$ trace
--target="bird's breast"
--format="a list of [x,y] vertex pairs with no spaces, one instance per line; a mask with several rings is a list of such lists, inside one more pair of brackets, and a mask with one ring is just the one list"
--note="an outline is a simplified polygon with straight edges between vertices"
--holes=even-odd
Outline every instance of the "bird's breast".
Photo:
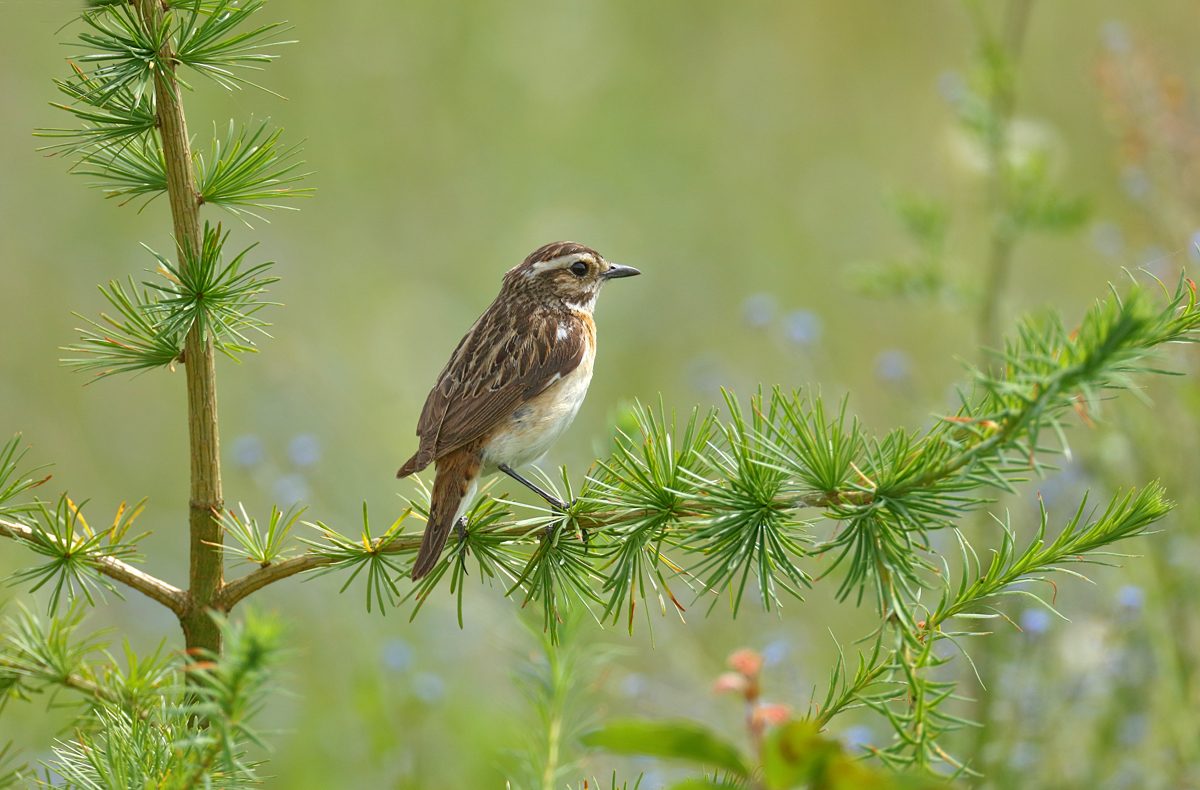
[[595,343],[591,342],[577,367],[516,409],[509,420],[496,431],[486,445],[484,453],[485,472],[494,471],[501,463],[515,468],[533,462],[547,452],[572,423],[585,397],[592,376],[595,354]]

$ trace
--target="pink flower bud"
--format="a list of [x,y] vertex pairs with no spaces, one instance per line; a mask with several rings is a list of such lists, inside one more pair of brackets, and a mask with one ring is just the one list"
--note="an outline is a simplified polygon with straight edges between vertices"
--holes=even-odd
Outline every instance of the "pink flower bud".
[[763,659],[758,653],[750,649],[744,648],[736,651],[729,656],[727,663],[734,670],[751,679],[757,676],[763,665]]
[[734,692],[740,694],[744,694],[750,684],[747,678],[740,674],[735,672],[727,672],[721,674],[714,683],[713,688],[714,693]]
[[782,704],[777,704],[769,703],[758,706],[754,711],[753,717],[756,724],[765,724],[773,726],[781,725],[789,719],[791,715],[791,710],[789,706]]

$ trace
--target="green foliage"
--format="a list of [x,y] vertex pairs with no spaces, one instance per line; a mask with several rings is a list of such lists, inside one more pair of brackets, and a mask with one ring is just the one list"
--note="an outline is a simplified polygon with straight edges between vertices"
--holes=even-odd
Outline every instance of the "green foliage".
[[946,272],[947,256],[947,240],[950,224],[950,211],[942,201],[911,193],[900,193],[894,200],[895,210],[908,236],[913,252],[907,255],[894,257],[882,262],[857,265],[850,269],[851,281],[862,294],[877,298],[891,297],[924,298],[956,297],[956,288]]
[[637,404],[634,410],[642,441],[622,435],[610,460],[598,462],[600,474],[592,479],[580,498],[600,507],[633,516],[596,529],[595,535],[612,546],[603,592],[609,596],[602,616],[616,622],[628,597],[628,628],[632,631],[636,597],[645,600],[648,586],[656,592],[661,608],[666,609],[661,595],[665,591],[676,606],[682,609],[668,586],[667,573],[678,573],[679,569],[663,555],[663,545],[673,545],[677,538],[672,528],[689,512],[684,505],[700,491],[705,479],[702,474],[707,465],[703,459],[716,430],[715,412],[702,417],[694,410],[681,434],[677,434],[674,413],[669,420],[660,402],[659,415]]
[[21,519],[25,516],[38,510],[35,504],[13,501],[27,491],[43,484],[51,478],[34,479],[28,476],[45,467],[40,467],[22,472],[18,471],[27,449],[20,449],[21,434],[17,434],[5,442],[0,451],[0,517]]
[[265,5],[265,0],[184,0],[175,4],[179,17],[174,54],[175,61],[207,77],[226,89],[231,89],[246,85],[263,88],[235,74],[234,68],[261,70],[260,64],[265,64],[279,56],[263,52],[267,48],[296,42],[270,40],[273,34],[289,29],[281,22],[265,24],[251,30],[235,33],[238,28]]
[[102,191],[106,198],[147,198],[142,209],[154,198],[166,192],[167,186],[166,168],[163,151],[154,134],[144,134],[138,137],[115,139],[111,141],[99,141],[88,149],[79,148],[80,163],[71,170],[76,174],[96,178],[87,185]]
[[[1068,332],[1055,317],[1024,321],[993,369],[970,368],[971,387],[958,411],[918,434],[900,428],[874,439],[841,408],[832,420],[818,395],[776,391],[752,398],[748,418],[732,395],[728,396],[729,423],[694,413],[680,431],[664,413],[635,408],[641,441],[625,437],[563,514],[542,509],[534,518],[515,519],[507,501],[486,498],[469,512],[465,543],[449,542],[450,558],[411,594],[421,604],[448,573],[461,602],[466,557],[474,552],[483,579],[512,578],[509,594],[524,588],[524,602],[536,600],[544,607],[548,632],[573,602],[588,605],[607,595],[601,614],[606,619],[628,606],[630,628],[635,600],[654,594],[664,612],[667,598],[683,610],[668,584],[678,577],[703,596],[727,590],[735,614],[752,574],[764,608],[780,602],[775,591],[810,583],[801,561],[833,552],[820,578],[840,575],[838,596],[862,599],[869,590],[881,611],[914,629],[913,609],[923,590],[942,586],[944,569],[930,560],[929,532],[954,527],[961,515],[987,504],[986,489],[1012,490],[1012,483],[1049,470],[1045,455],[1066,452],[1067,418],[1098,413],[1103,392],[1136,387],[1136,375],[1160,371],[1148,359],[1162,344],[1193,341],[1200,317],[1191,287],[1183,280],[1162,306],[1141,285],[1094,305],[1076,331]],[[386,580],[385,568],[400,577],[408,570],[389,556],[411,552],[419,542],[396,533],[398,522],[383,537],[354,540],[340,536],[319,550],[336,563],[321,570],[372,564],[380,575],[370,588],[404,598]],[[1121,508],[1087,532],[1098,537],[1090,550],[1142,532],[1170,509],[1159,487],[1150,486],[1127,505],[1133,515],[1116,525]],[[830,538],[809,546],[800,512],[816,507],[839,525]],[[543,480],[556,496],[572,499],[565,474],[561,488]],[[427,493],[410,507],[421,518],[427,515]],[[1055,436],[1057,447],[1043,443],[1047,435]]]
[[[167,190],[166,165],[157,127],[154,74],[174,74],[181,65],[229,89],[246,85],[258,86],[236,73],[240,69],[258,69],[276,57],[265,50],[288,42],[271,40],[273,35],[287,28],[284,23],[269,23],[238,32],[264,4],[264,0],[184,0],[165,13],[143,18],[132,3],[103,4],[80,15],[85,27],[77,45],[87,52],[72,64],[73,76],[55,83],[71,103],[53,105],[73,115],[78,127],[38,129],[39,136],[64,140],[47,147],[79,158],[73,172],[93,178],[89,185],[102,190],[108,198],[146,198],[147,203]],[[293,160],[300,146],[282,147],[280,141],[281,129],[267,134],[264,122],[252,133],[230,121],[224,142],[214,136],[209,157],[198,155],[193,162],[200,202],[219,206],[245,221],[245,215],[257,216],[251,208],[282,208],[275,200],[309,195],[312,190],[289,186],[305,176],[294,171],[303,163]]]
[[27,769],[24,765],[13,765],[19,752],[13,751],[13,745],[11,741],[0,748],[0,788],[16,787],[21,780],[22,773]]
[[300,150],[299,143],[285,149],[279,145],[280,130],[267,134],[265,121],[251,134],[243,125],[237,133],[231,120],[224,143],[214,135],[210,157],[206,159],[201,152],[197,157],[197,187],[202,202],[222,207],[245,221],[243,213],[263,219],[246,207],[290,209],[295,208],[262,201],[311,196],[312,188],[298,189],[284,186],[301,180],[307,175],[294,172],[303,162],[289,162]]
[[564,520],[556,520],[533,525],[532,530],[540,537],[524,568],[509,590],[509,594],[520,588],[525,590],[523,605],[536,600],[542,605],[545,630],[556,638],[559,625],[566,614],[572,611],[576,601],[586,607],[592,602],[600,600],[591,585],[602,577],[594,572],[589,554],[589,548],[564,529]]
[[160,264],[159,272],[168,280],[166,284],[146,282],[142,283],[159,292],[157,303],[163,310],[157,328],[167,336],[185,336],[195,325],[218,349],[234,360],[237,352],[254,351],[252,342],[244,332],[253,329],[265,334],[266,323],[254,317],[255,313],[268,304],[255,298],[265,292],[265,285],[278,281],[277,277],[263,276],[274,263],[266,262],[243,269],[242,265],[247,254],[256,244],[243,250],[228,264],[222,266],[222,251],[230,233],[221,234],[221,225],[211,229],[206,222],[201,251],[193,250],[186,239],[183,244],[184,265],[174,264],[157,252],[151,251]]
[[[1051,539],[1045,510],[1027,548],[1019,551],[1015,528],[1004,522],[1001,546],[986,564],[956,527],[963,514],[988,504],[987,494],[1049,469],[1047,455],[1068,452],[1065,429],[1074,415],[1088,423],[1109,390],[1134,389],[1160,345],[1193,340],[1200,323],[1193,286],[1182,280],[1163,307],[1140,287],[1096,305],[1073,333],[1054,317],[1023,322],[989,368],[972,368],[960,408],[926,431],[871,434],[841,408],[827,411],[819,394],[760,390],[744,407],[730,393],[725,417],[693,411],[684,426],[665,407],[633,409],[634,429],[621,434],[610,458],[599,463],[576,498],[565,470],[559,487],[544,481],[571,506],[517,519],[511,502],[484,496],[468,511],[468,524],[436,569],[406,594],[401,586],[420,536],[400,531],[408,515],[428,517],[428,499],[421,496],[377,538],[364,505],[362,537],[349,538],[317,521],[323,536],[305,557],[288,557],[290,535],[302,512],[272,510],[264,530],[244,512],[222,516],[233,553],[272,572],[295,559],[319,574],[348,571],[343,591],[365,570],[367,611],[414,600],[413,617],[447,576],[461,615],[470,557],[484,580],[541,607],[546,662],[519,682],[543,718],[546,787],[565,778],[575,657],[554,647],[584,607],[603,622],[633,622],[636,606],[684,609],[671,587],[678,579],[712,607],[727,595],[734,616],[750,596],[771,610],[812,584],[836,577],[840,599],[874,600],[880,623],[852,676],[841,656],[822,705],[774,729],[753,731],[757,754],[750,756],[695,722],[615,722],[584,737],[591,747],[688,761],[727,772],[690,786],[833,787],[932,786],[876,773],[819,732],[846,709],[869,707],[890,724],[895,738],[873,754],[886,766],[925,774],[969,772],[943,748],[943,735],[971,723],[950,712],[956,686],[939,669],[952,659],[934,646],[981,634],[968,626],[1002,616],[1005,596],[1033,596],[1050,608],[1036,586],[1071,562],[1104,562],[1113,543],[1145,534],[1172,506],[1156,483],[1113,499],[1098,517],[1085,506]],[[87,600],[114,588],[105,570],[138,554],[128,531],[141,506],[119,511],[111,528],[93,531],[71,500],[8,504],[38,483],[18,473],[15,439],[0,454],[0,515],[16,520],[2,529],[43,558],[12,577],[35,591],[47,587],[52,620],[44,622],[22,608],[0,637],[0,689],[8,701],[48,691],[83,697],[72,735],[58,744],[44,783],[70,787],[245,787],[257,781],[245,749],[266,744],[253,726],[278,656],[279,625],[251,616],[243,627],[220,620],[227,654],[190,655],[191,664],[163,649],[139,658],[126,643],[123,670],[96,635],[78,638]],[[248,24],[263,0],[186,0],[173,4],[96,3],[83,13],[82,54],[69,77],[56,83],[77,128],[40,130],[110,197],[153,199],[169,187],[156,111],[178,72],[193,71],[227,89],[253,84],[238,72],[268,63],[283,23]],[[199,250],[180,237],[178,264],[154,252],[166,281],[102,289],[119,316],[89,323],[69,365],[105,376],[172,365],[181,359],[185,337],[195,328],[231,358],[250,348],[270,264],[245,267],[246,249],[225,265],[221,254],[229,235],[206,225]],[[1013,244],[1027,232],[1071,230],[1085,220],[1088,206],[1056,189],[1050,149],[1018,146],[1013,123],[1016,52],[983,25],[979,65],[957,106],[961,124],[984,152],[989,174],[995,260],[1005,266]],[[298,149],[281,144],[281,131],[230,122],[226,135],[188,163],[196,177],[195,202],[217,205],[242,219],[284,197],[301,197]],[[916,295],[954,294],[946,269],[950,211],[936,200],[903,196],[897,208],[916,253],[861,273],[865,290]],[[962,564],[954,569],[931,548],[930,532],[954,529]],[[835,521],[830,537],[815,543],[806,514]]]
[[577,773],[580,765],[578,739],[582,731],[594,723],[595,716],[588,702],[598,669],[612,660],[617,651],[592,644],[587,639],[585,618],[579,611],[564,619],[556,644],[549,633],[530,628],[539,642],[539,648],[517,662],[512,681],[536,715],[536,721],[520,727],[525,747],[516,754],[516,772],[509,785],[516,790],[558,790]]
[[96,661],[92,656],[101,652],[106,643],[105,634],[97,632],[79,640],[76,635],[87,614],[86,608],[77,603],[64,613],[44,621],[22,605],[16,616],[5,618],[0,639],[0,689],[4,694],[3,705],[14,699],[26,699],[49,690],[56,693],[64,689],[83,691],[92,703],[105,694],[97,682]]
[[78,37],[82,43],[73,45],[90,51],[77,59],[89,68],[88,81],[96,84],[88,103],[103,104],[106,98],[121,91],[127,92],[135,101],[153,93],[154,70],[169,67],[162,60],[160,53],[170,34],[168,25],[156,25],[151,21],[140,18],[132,3],[110,5],[84,12],[79,16],[86,28]]
[[[722,447],[714,447],[706,460],[714,479],[729,481],[727,486],[715,486],[705,492],[712,514],[691,536],[688,549],[704,556],[689,572],[698,576],[708,576],[704,586],[715,593],[729,589],[733,611],[739,609],[751,572],[757,578],[759,598],[768,610],[777,599],[776,584],[801,601],[798,587],[810,585],[810,577],[795,564],[795,560],[807,555],[805,530],[809,523],[795,518],[795,510],[780,502],[792,487],[786,467],[776,463],[775,447],[767,440],[767,428],[778,420],[774,401],[766,414],[754,407],[748,423],[735,397],[725,393],[731,422],[721,428],[724,434]],[[757,403],[764,402],[760,393]]]
[[700,723],[686,720],[653,721],[637,719],[619,719],[584,734],[580,739],[584,745],[624,754],[632,754],[686,761],[726,771],[739,777],[747,778],[752,771],[738,749]]
[[816,726],[810,722],[792,721],[772,730],[764,741],[762,752],[763,782],[766,788],[779,789],[800,787],[857,788],[876,790],[927,790],[945,786],[940,782],[921,778],[881,772],[846,754],[837,743],[822,736]]
[[301,538],[302,542],[314,547],[316,553],[329,560],[329,564],[314,573],[315,577],[341,570],[353,570],[339,592],[345,592],[362,571],[366,569],[366,605],[369,613],[373,601],[378,605],[380,613],[386,615],[387,609],[393,607],[403,598],[394,577],[404,575],[408,572],[387,549],[399,532],[410,511],[406,511],[378,538],[372,537],[366,501],[363,505],[363,532],[359,540],[342,535],[319,521],[312,525],[323,532],[324,542]]
[[[409,592],[401,587],[420,537],[400,532],[409,514],[428,517],[427,490],[385,532],[374,535],[364,506],[362,536],[350,538],[318,522],[324,540],[304,540],[319,559],[317,574],[350,570],[343,591],[365,570],[368,608],[386,609],[412,599],[414,616],[446,577],[461,607],[472,555],[481,581],[503,580],[507,593],[541,605],[544,630],[553,643],[563,619],[583,607],[605,620],[627,609],[631,625],[636,602],[655,594],[660,610],[684,607],[669,586],[678,578],[712,603],[726,591],[735,615],[752,588],[765,608],[780,604],[779,589],[797,595],[799,586],[837,577],[840,597],[871,598],[881,615],[874,648],[850,678],[843,659],[833,673],[824,705],[807,716],[820,725],[851,707],[870,706],[892,724],[897,740],[875,754],[894,768],[966,770],[941,744],[944,734],[970,723],[946,711],[955,687],[936,671],[950,659],[933,651],[935,643],[977,634],[943,627],[951,620],[977,621],[1003,615],[996,602],[1005,596],[1037,594],[1025,587],[1072,562],[1102,562],[1110,545],[1144,533],[1172,507],[1157,484],[1114,498],[1098,517],[1083,508],[1051,541],[1045,513],[1028,548],[1018,552],[1015,530],[1003,524],[1004,541],[986,571],[958,530],[964,566],[958,574],[930,548],[930,532],[955,528],[960,515],[987,504],[986,489],[1011,490],[1012,483],[1051,468],[1045,456],[1068,451],[1065,432],[1071,417],[1091,420],[1109,391],[1137,387],[1140,375],[1159,371],[1150,358],[1163,344],[1194,341],[1200,314],[1190,283],[1182,280],[1163,305],[1139,285],[1095,305],[1072,332],[1053,316],[1023,321],[992,368],[970,368],[970,390],[963,392],[959,409],[918,434],[900,428],[874,438],[848,415],[845,401],[832,417],[819,395],[774,391],[753,396],[747,410],[730,394],[727,421],[694,413],[681,428],[662,410],[635,409],[639,441],[624,436],[575,499],[568,479],[541,482],[571,505],[562,513],[538,507],[530,518],[515,518],[511,503],[484,495],[471,509],[462,539],[449,541],[447,558]],[[120,541],[124,529],[97,534],[75,525],[76,511],[64,500],[56,513],[39,504],[42,525],[31,539],[50,560],[17,576],[38,586],[55,582],[54,600],[107,586],[95,563],[133,551]],[[216,251],[192,265],[209,279],[160,290],[160,310],[193,311],[168,327],[180,332],[189,320],[216,324],[198,296],[215,283],[229,283],[230,300],[257,290],[252,275],[214,266]],[[300,514],[273,512],[264,533],[250,518],[225,518],[237,553],[264,566],[284,561],[288,533]],[[806,510],[838,523],[830,537],[811,544]],[[804,565],[826,553],[833,555],[813,582]],[[220,236],[210,230],[207,249],[219,251]],[[941,596],[935,607],[926,602],[932,590]]]
[[985,568],[968,542],[957,532],[961,549],[962,571],[957,589],[952,589],[948,564],[942,575],[946,582],[939,604],[934,610],[926,612],[924,631],[934,631],[949,618],[989,619],[1003,616],[990,606],[984,606],[982,611],[966,612],[986,601],[1008,595],[1028,596],[1058,615],[1057,611],[1035,592],[1013,587],[1035,581],[1053,584],[1043,573],[1060,572],[1083,578],[1079,573],[1059,566],[1072,563],[1107,565],[1112,564],[1101,558],[1129,556],[1101,550],[1120,541],[1147,534],[1148,527],[1161,520],[1174,506],[1164,498],[1164,491],[1159,484],[1153,483],[1139,491],[1115,495],[1099,519],[1084,521],[1088,498],[1082,501],[1074,516],[1051,541],[1047,539],[1048,516],[1043,505],[1039,525],[1033,539],[1023,552],[1016,551],[1016,537],[1009,524],[1003,524],[1003,539],[999,548],[993,552],[990,564]]
[[847,425],[848,396],[842,400],[837,417],[831,421],[827,417],[819,392],[812,398],[801,392],[788,397],[777,388],[772,394],[771,407],[778,419],[772,421],[771,441],[775,444],[774,461],[782,463],[787,471],[799,484],[798,492],[802,497],[819,496],[828,491],[839,491],[854,478],[855,463],[861,459],[866,445],[866,436],[856,417]]
[[108,143],[126,140],[146,140],[157,124],[152,98],[147,93],[136,97],[128,87],[112,87],[90,77],[75,65],[71,64],[76,74],[71,79],[54,81],[59,90],[70,99],[71,105],[54,103],[50,105],[74,115],[80,126],[73,128],[57,128],[39,129],[34,135],[51,138],[65,138],[66,142],[58,143],[39,150],[55,150],[69,154],[81,152],[92,146],[101,147]]
[[[180,788],[204,787],[200,780],[193,782],[186,777],[196,770],[195,763],[205,755],[195,748],[180,749],[178,744],[187,739],[189,732],[185,722],[165,711],[144,719],[119,709],[99,709],[96,715],[96,728],[79,731],[75,739],[58,741],[53,748],[54,758],[44,762],[45,774],[36,786],[45,788],[58,787],[70,790],[91,790],[95,788],[157,787]],[[218,770],[202,770],[202,776],[220,783],[214,786],[233,788],[251,787],[253,783],[235,775],[227,775]]]
[[47,559],[42,564],[17,570],[10,577],[10,585],[28,584],[32,593],[50,584],[48,607],[52,615],[64,600],[73,603],[80,595],[91,605],[95,605],[94,593],[102,597],[106,589],[121,598],[121,593],[97,566],[107,558],[128,560],[141,558],[134,545],[141,536],[137,536],[126,542],[127,533],[144,505],[144,500],[128,510],[122,505],[111,527],[98,531],[93,530],[81,513],[83,504],[77,507],[64,493],[52,508],[49,503],[39,501],[28,519],[31,530],[28,535],[15,535],[16,539],[32,551]]
[[221,519],[226,534],[235,540],[238,546],[225,546],[226,551],[265,567],[286,557],[289,552],[288,542],[293,528],[306,509],[294,506],[285,512],[279,510],[277,506],[272,507],[265,532],[260,529],[257,522],[246,513],[244,506],[239,506],[241,516],[231,510],[224,512]]
[[[430,574],[419,581],[403,599],[416,601],[410,619],[415,617],[445,575],[450,574],[451,593],[457,596],[458,625],[463,626],[463,597],[469,571],[467,561],[468,555],[475,558],[481,583],[501,580],[507,590],[517,579],[526,556],[512,547],[510,532],[507,528],[496,529],[501,522],[507,527],[511,513],[503,504],[485,496],[475,502],[468,514],[470,527],[459,540],[455,535],[455,561],[439,564]],[[416,499],[408,500],[412,512],[420,518],[428,519],[430,503],[430,491],[422,485]],[[485,493],[495,484],[494,480],[484,484]],[[557,628],[556,619],[547,623],[550,628]]]
[[139,299],[136,287],[130,277],[128,292],[119,281],[110,281],[107,288],[99,287],[102,294],[118,312],[120,320],[101,313],[102,324],[74,313],[76,317],[87,322],[92,328],[77,328],[82,334],[79,344],[63,347],[64,351],[85,354],[90,356],[61,359],[62,363],[77,370],[95,370],[97,379],[120,373],[138,373],[161,367],[173,367],[183,354],[184,336],[160,331],[158,323],[162,312],[157,297],[144,289]]
[[239,353],[256,351],[247,332],[253,329],[265,335],[268,324],[254,315],[269,303],[257,300],[267,285],[279,280],[266,274],[274,262],[267,262],[243,268],[245,257],[255,244],[245,249],[225,265],[222,251],[230,233],[206,225],[199,255],[185,239],[182,248],[185,265],[176,265],[159,253],[149,250],[159,263],[158,271],[167,282],[144,282],[140,300],[131,280],[129,293],[116,280],[100,290],[123,318],[119,320],[100,314],[106,325],[86,319],[93,329],[79,329],[83,334],[79,344],[63,349],[89,356],[63,359],[64,364],[81,371],[96,370],[97,379],[124,372],[136,372],[173,365],[180,360],[187,334],[194,327],[212,339],[215,348],[236,361]]
[[203,755],[193,773],[193,782],[217,765],[223,774],[254,781],[253,766],[245,761],[244,754],[247,743],[265,749],[268,745],[261,734],[252,725],[252,721],[261,711],[271,688],[273,671],[283,656],[280,644],[283,629],[278,619],[250,612],[242,623],[237,624],[215,615],[225,638],[224,656],[206,655],[206,660],[188,664],[186,668],[190,682],[188,690],[192,696],[181,712],[189,722],[204,722],[207,726],[192,726],[186,744]]
[[[1016,537],[1010,526],[1004,523],[1004,540],[985,568],[972,547],[957,530],[963,569],[955,586],[950,567],[943,559],[941,599],[932,610],[922,605],[919,598],[894,613],[905,624],[894,629],[898,644],[888,669],[885,687],[869,690],[871,683],[882,680],[876,658],[861,660],[855,682],[845,684],[855,698],[885,716],[898,736],[892,745],[873,753],[895,769],[917,768],[927,772],[944,763],[967,770],[940,746],[941,736],[974,723],[941,709],[944,702],[954,698],[955,683],[941,679],[932,671],[951,660],[934,652],[935,644],[947,639],[970,661],[959,640],[987,634],[977,630],[943,630],[943,626],[952,619],[969,622],[1007,617],[996,605],[1004,596],[1026,596],[1062,617],[1038,592],[1023,588],[1032,583],[1044,583],[1048,589],[1057,589],[1046,574],[1056,572],[1087,578],[1062,566],[1073,563],[1108,564],[1104,557],[1119,556],[1101,549],[1122,540],[1146,534],[1147,528],[1163,517],[1172,507],[1156,483],[1135,494],[1117,495],[1097,520],[1084,519],[1086,500],[1053,541],[1047,541],[1047,516],[1045,509],[1033,539],[1024,551],[1016,551]],[[832,704],[834,680],[822,722],[843,708]],[[894,685],[903,686],[904,694],[898,697]],[[838,702],[848,698],[844,691]]]
[[[122,662],[106,651],[102,635],[80,636],[86,608],[118,579],[167,605],[183,620],[186,608],[208,605],[123,563],[139,557],[130,530],[145,502],[120,507],[110,527],[95,530],[65,493],[55,502],[16,502],[17,497],[43,482],[18,473],[21,457],[15,437],[0,450],[0,518],[0,531],[41,556],[39,564],[16,571],[10,579],[34,592],[46,588],[51,619],[42,620],[23,607],[0,628],[0,704],[42,693],[77,700],[78,713],[69,734],[58,742],[41,778],[0,767],[0,783],[75,788],[235,788],[260,784],[246,750],[267,745],[252,721],[263,707],[280,654],[278,622],[251,614],[240,625],[217,617],[225,653],[167,651],[165,639],[153,653],[139,657],[126,641]],[[75,127],[38,130],[53,141],[46,149],[75,158],[74,173],[89,176],[108,197],[145,198],[145,205],[171,187],[174,206],[189,200],[221,206],[240,217],[253,207],[276,208],[270,201],[309,192],[289,186],[300,179],[295,147],[282,148],[279,131],[230,127],[224,141],[213,140],[211,157],[192,157],[176,146],[164,152],[159,110],[178,111],[177,70],[192,70],[228,89],[251,83],[234,72],[266,63],[281,22],[248,27],[245,22],[265,5],[263,0],[184,0],[175,3],[93,2],[80,15],[83,29],[75,46],[84,52],[71,63],[72,75],[55,83],[69,103],[53,104],[73,116]],[[204,361],[184,358],[184,340],[192,331],[232,358],[253,348],[247,333],[268,326],[257,317],[271,264],[246,265],[247,248],[226,264],[222,252],[229,235],[206,224],[203,231],[177,224],[177,263],[152,251],[165,282],[113,283],[101,289],[118,314],[89,322],[67,365],[104,376]],[[286,559],[289,535],[301,513],[273,510],[264,531],[253,519],[227,516],[224,526],[239,544],[231,551],[264,566]],[[175,168],[194,167],[197,193],[181,195],[168,177],[167,155]]]
[[226,656],[184,665],[179,654],[159,650],[141,659],[125,644],[125,671],[103,648],[100,634],[76,640],[85,612],[78,607],[45,623],[24,608],[0,630],[0,679],[8,678],[7,699],[44,691],[81,695],[82,704],[70,737],[57,741],[52,758],[42,763],[46,773],[36,786],[92,790],[96,788],[158,787],[179,790],[203,787],[249,787],[261,782],[245,756],[247,745],[267,746],[252,724],[271,690],[270,676],[281,655],[279,622],[250,613],[243,623],[220,622],[226,646]]
[[[1106,392],[1136,387],[1140,374],[1159,372],[1149,357],[1166,343],[1194,341],[1200,315],[1190,284],[1182,280],[1163,305],[1139,285],[1094,305],[1076,331],[1067,331],[1056,318],[1026,319],[990,369],[969,368],[971,389],[963,392],[959,409],[920,434],[898,429],[874,438],[847,415],[844,401],[832,419],[818,395],[774,391],[752,397],[748,411],[729,395],[727,423],[694,414],[680,430],[663,412],[635,409],[641,441],[624,438],[564,514],[543,510],[537,518],[515,519],[507,502],[486,497],[471,510],[464,545],[450,545],[450,557],[417,589],[422,604],[447,573],[461,602],[466,557],[474,550],[483,579],[511,575],[523,555],[526,559],[510,590],[542,604],[546,631],[554,638],[560,613],[607,594],[602,617],[655,593],[665,613],[667,596],[682,610],[668,584],[678,578],[695,587],[697,597],[728,591],[732,611],[737,612],[752,574],[763,606],[779,604],[775,589],[794,590],[809,579],[803,563],[832,552],[817,581],[838,578],[840,597],[872,598],[881,616],[874,647],[850,677],[842,659],[833,672],[824,704],[807,717],[821,725],[851,707],[871,706],[893,725],[897,740],[876,754],[893,767],[960,771],[964,766],[943,750],[942,735],[970,723],[947,711],[955,687],[935,671],[949,660],[931,649],[941,639],[959,640],[977,632],[942,629],[947,620],[972,621],[1001,614],[995,602],[1004,596],[1035,594],[1024,587],[1073,562],[1103,561],[1106,546],[1145,533],[1172,508],[1157,484],[1116,498],[1094,519],[1082,510],[1050,541],[1045,516],[1027,550],[1016,551],[1015,531],[1004,524],[1005,542],[986,571],[955,526],[963,514],[988,504],[987,489],[1012,490],[1013,483],[1050,469],[1045,456],[1069,451],[1065,438],[1069,418],[1096,415]],[[381,575],[368,589],[389,589],[385,567],[400,578],[409,566],[384,564],[380,558],[413,550],[418,541],[389,532],[390,537],[346,543],[341,562],[359,567],[371,561]],[[955,528],[968,568],[954,586],[952,568],[930,548],[930,532]],[[838,524],[829,538],[811,545],[800,515],[815,508]],[[935,608],[926,603],[930,590],[942,594]],[[412,507],[420,516],[427,507],[419,500]]]
[[896,775],[879,771],[846,754],[838,743],[820,734],[818,726],[810,722],[792,720],[772,729],[763,741],[760,757],[761,772],[749,768],[755,761],[747,758],[733,745],[699,723],[683,720],[650,721],[629,719],[618,720],[585,734],[582,739],[586,745],[618,753],[663,758],[693,763],[698,767],[717,768],[726,771],[725,778],[690,779],[673,785],[671,789],[744,787],[765,790],[789,790],[793,788],[836,788],[840,790],[925,790],[944,786],[938,781]]
[[[631,789],[627,782],[623,782],[618,788],[616,773],[614,772],[607,790],[639,790],[642,778],[640,775]],[[585,780],[577,785],[573,790],[601,790],[605,790],[604,784],[602,786],[594,776],[590,783]]]
[[839,643],[838,647],[839,659],[831,671],[827,693],[822,703],[811,706],[806,720],[814,722],[818,727],[824,727],[833,717],[842,712],[863,706],[862,695],[870,688],[884,681],[890,671],[894,668],[891,653],[883,649],[883,631],[879,632],[869,657],[859,651],[857,667],[853,677],[849,675],[844,653]]

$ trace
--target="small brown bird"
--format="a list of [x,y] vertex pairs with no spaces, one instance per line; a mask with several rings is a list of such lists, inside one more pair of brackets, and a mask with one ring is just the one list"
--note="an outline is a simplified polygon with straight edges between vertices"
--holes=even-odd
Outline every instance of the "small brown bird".
[[417,426],[420,447],[396,475],[401,479],[435,463],[436,472],[429,520],[411,574],[414,581],[426,576],[436,566],[451,529],[463,515],[475,495],[480,477],[502,471],[524,484],[560,511],[567,505],[513,471],[539,458],[568,428],[583,401],[592,376],[596,347],[596,329],[592,316],[597,296],[609,279],[641,274],[637,269],[608,262],[598,252],[575,242],[558,242],[542,246],[504,276],[500,294],[461,340],[428,397]]

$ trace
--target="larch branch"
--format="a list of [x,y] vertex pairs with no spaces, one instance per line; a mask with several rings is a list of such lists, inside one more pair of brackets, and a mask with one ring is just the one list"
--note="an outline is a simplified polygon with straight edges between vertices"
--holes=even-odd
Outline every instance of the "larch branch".
[[[170,609],[176,616],[181,617],[188,612],[188,596],[184,591],[141,571],[129,564],[109,556],[100,555],[89,558],[100,573],[140,592]],[[0,518],[0,534],[15,539],[28,540],[32,539],[33,531],[30,527]]]
[[[270,584],[300,573],[312,570],[331,564],[336,560],[315,551],[311,550],[302,555],[269,564],[224,585],[214,602],[217,608],[225,612],[230,611],[236,604],[249,595]],[[376,550],[381,552],[392,553],[419,548],[422,538],[421,534],[397,536],[386,545]]]
[[[336,560],[311,549],[302,555],[271,563],[225,584],[213,601],[219,611],[228,612],[243,599],[266,586],[294,575],[330,565]],[[839,504],[865,504],[871,501],[871,492],[852,491],[811,494],[797,499],[792,497],[779,504],[791,508],[826,508]],[[636,520],[647,515],[644,511],[614,511],[584,515],[579,518],[580,525],[590,530],[624,521]],[[415,533],[397,537],[376,551],[391,553],[414,550],[420,546],[422,534]],[[516,537],[530,533],[529,528],[498,525],[498,531],[509,531]],[[698,509],[685,515],[704,515]]]

